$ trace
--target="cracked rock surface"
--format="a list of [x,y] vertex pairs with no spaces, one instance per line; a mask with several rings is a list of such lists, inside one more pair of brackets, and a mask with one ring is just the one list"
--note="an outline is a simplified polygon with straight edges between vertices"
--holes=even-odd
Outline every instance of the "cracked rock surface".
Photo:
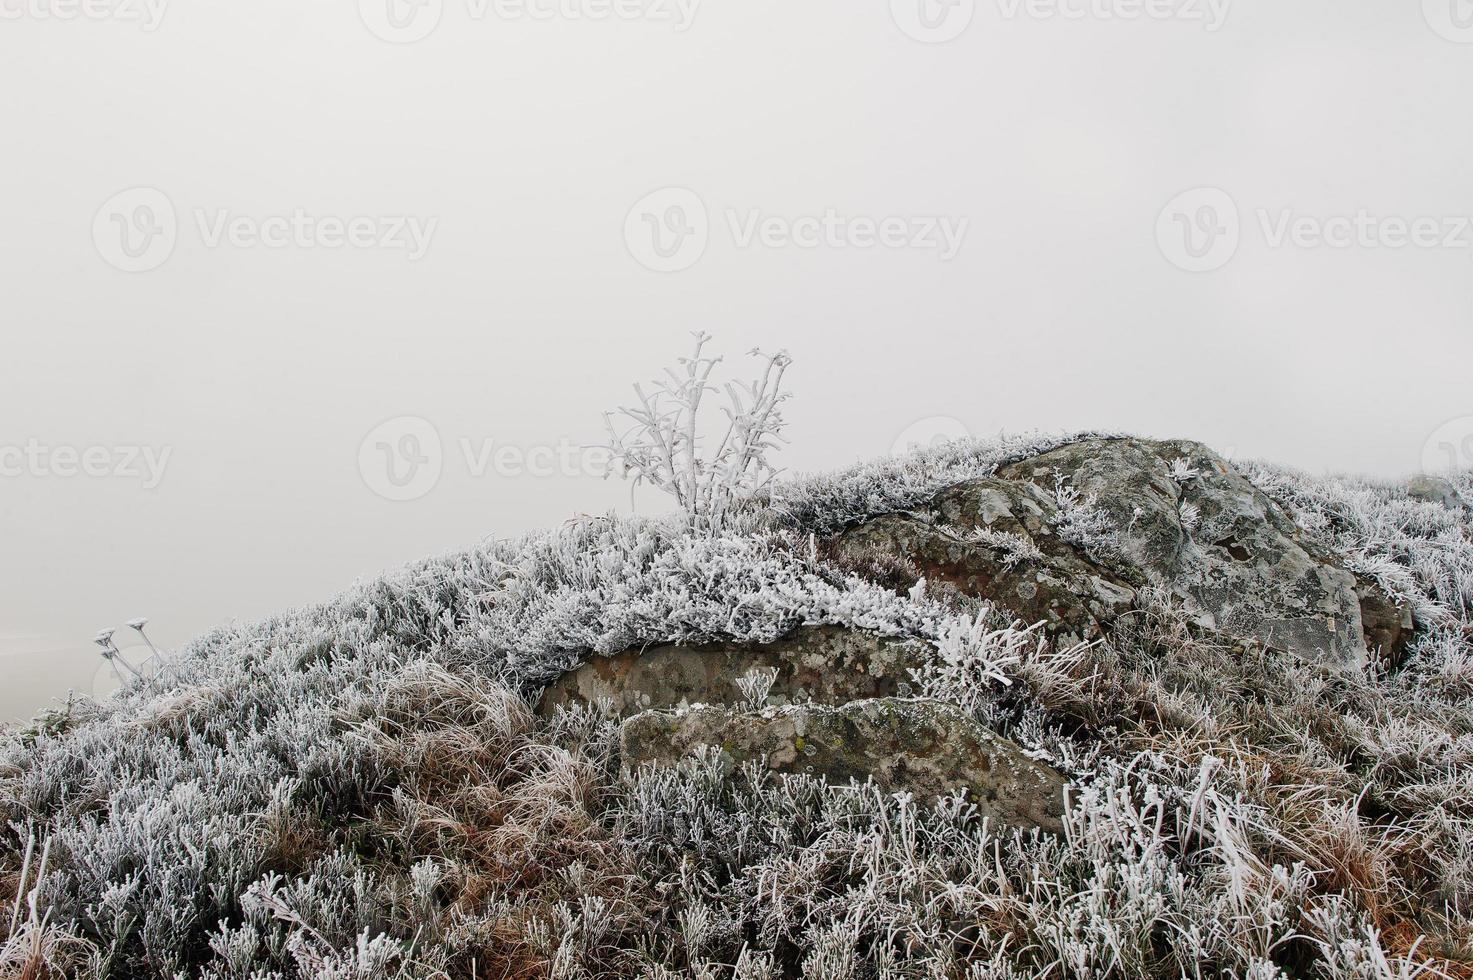
[[[951,486],[915,512],[877,516],[843,533],[830,543],[831,554],[857,561],[887,553],[907,558],[929,582],[990,600],[1028,623],[1044,622],[1049,633],[1059,638],[1096,639],[1119,617],[1139,608],[1139,590],[1155,586],[1177,600],[1200,626],[1306,656],[1336,662],[1362,662],[1375,651],[1394,658],[1411,635],[1411,615],[1300,535],[1289,516],[1216,453],[1195,442],[1097,438],[1079,441],[1002,468],[995,476]],[[1070,510],[1102,513],[1114,533],[1107,544],[1070,534]]]
[[679,708],[698,704],[733,705],[744,701],[736,680],[756,670],[777,671],[768,701],[773,705],[812,701],[829,704],[909,693],[910,669],[918,665],[923,654],[916,644],[896,641],[838,627],[803,627],[770,644],[725,643],[682,646],[665,644],[594,658],[547,686],[538,709],[544,713],[565,704],[611,702],[614,713],[622,717],[651,708]]
[[714,707],[644,712],[623,723],[620,743],[626,764],[674,764],[705,746],[718,750],[727,767],[762,759],[772,771],[815,775],[840,785],[872,778],[884,789],[909,792],[921,800],[963,789],[982,815],[1006,827],[1061,833],[1066,780],[1053,769],[1026,756],[1017,745],[975,722],[961,708],[929,699],[879,698],[854,701],[838,706],[807,704],[751,711]]
[[[837,627],[807,627],[769,644],[660,645],[592,659],[545,689],[538,710],[545,714],[567,704],[600,704],[622,719],[621,746],[625,765],[675,765],[707,745],[719,751],[726,768],[761,759],[775,772],[813,775],[840,785],[872,778],[884,789],[910,792],[922,802],[961,789],[982,813],[1012,828],[1059,831],[1065,780],[1052,768],[1029,759],[1014,742],[987,729],[958,708],[938,701],[910,697],[911,670],[927,652],[918,646]],[[752,711],[735,681],[756,669],[775,673],[766,708]]]

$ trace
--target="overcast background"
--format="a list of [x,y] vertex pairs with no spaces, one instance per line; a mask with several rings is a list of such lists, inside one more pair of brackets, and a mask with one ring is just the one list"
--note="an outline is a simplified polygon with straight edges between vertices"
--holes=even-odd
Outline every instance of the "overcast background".
[[573,448],[600,438],[600,414],[708,329],[733,362],[753,344],[792,352],[789,468],[831,468],[941,435],[1098,427],[1197,438],[1237,455],[1394,477],[1473,450],[1468,370],[1473,349],[1473,8],[1466,1],[1298,0],[1030,0],[683,0],[252,0],[0,0],[0,555],[0,718],[27,715],[70,689],[94,690],[94,630],[145,614],[168,647],[215,624],[320,601],[359,578],[419,557],[629,504],[626,488],[599,480]]

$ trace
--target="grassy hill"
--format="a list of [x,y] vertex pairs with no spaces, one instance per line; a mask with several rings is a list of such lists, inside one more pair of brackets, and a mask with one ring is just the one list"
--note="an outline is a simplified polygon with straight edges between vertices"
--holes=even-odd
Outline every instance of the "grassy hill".
[[[841,533],[880,515],[917,515],[938,493],[1075,441],[1062,438],[956,443],[834,474],[784,482],[717,536],[693,534],[676,521],[599,518],[422,562],[309,608],[204,635],[176,653],[164,674],[102,703],[80,700],[0,739],[0,975],[170,978],[691,977],[734,978],[1323,977],[1473,976],[1473,527],[1467,507],[1408,489],[1240,463],[1236,469],[1287,523],[1283,532],[1391,598],[1415,629],[1396,657],[1321,659],[1206,628],[1202,612],[1158,583],[1130,581],[1131,608],[1088,637],[1043,633],[976,588],[941,588],[905,554],[856,561],[828,547]],[[923,660],[906,695],[947,702],[1072,784],[1060,829],[1000,826],[963,792],[925,798],[870,781],[850,784],[697,750],[677,764],[630,767],[621,756],[622,719],[596,704],[537,711],[541,690],[587,661],[660,643],[768,645],[808,625],[908,642]],[[1094,553],[1134,528],[1060,484],[1060,512],[1077,525],[1088,508]],[[1020,543],[1000,553],[996,537],[958,538],[1013,568],[1036,559]],[[1473,502],[1473,475],[1449,487]]]

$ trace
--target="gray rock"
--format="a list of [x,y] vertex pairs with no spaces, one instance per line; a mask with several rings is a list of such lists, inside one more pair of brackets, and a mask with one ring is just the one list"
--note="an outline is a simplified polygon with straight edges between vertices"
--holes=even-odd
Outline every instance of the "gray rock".
[[545,714],[562,704],[610,702],[619,717],[654,708],[678,708],[697,704],[728,705],[744,701],[735,681],[751,671],[769,669],[778,671],[768,702],[776,704],[811,701],[831,704],[906,693],[912,669],[924,657],[919,645],[870,635],[837,627],[805,627],[771,644],[728,643],[682,646],[667,644],[606,656],[596,656],[551,684],[544,692],[537,710]]
[[[1084,493],[1093,494],[1121,532],[1122,550],[1144,575],[1178,595],[1205,626],[1256,638],[1278,647],[1340,661],[1364,659],[1368,655],[1354,575],[1300,541],[1296,526],[1280,508],[1212,451],[1194,442],[1150,442],[1139,440],[1087,440],[1007,467],[1002,475],[1051,487],[1060,477]],[[1190,507],[1196,510],[1195,520],[1183,520]]]
[[1357,579],[1356,591],[1360,601],[1362,628],[1367,648],[1388,664],[1398,666],[1415,632],[1415,622],[1410,604],[1399,604],[1375,583],[1365,579]]
[[[1028,483],[983,478],[953,487],[938,495],[922,513],[881,515],[848,531],[831,544],[831,554],[853,560],[860,556],[890,553],[906,557],[932,587],[990,598],[1029,624],[1043,622],[1050,635],[1096,639],[1108,623],[1135,606],[1135,588],[1118,573],[1091,563],[1058,535],[1059,507],[1052,497]],[[973,540],[967,532],[988,531],[996,545]],[[1025,555],[1012,542],[1032,547]]]
[[[852,560],[875,549],[894,548],[909,559],[927,579],[991,601],[1029,623],[1043,621],[1054,636],[1091,639],[1102,634],[1115,619],[1137,607],[1136,590],[1149,584],[1173,594],[1200,626],[1332,662],[1362,662],[1375,648],[1394,658],[1410,636],[1410,618],[1370,583],[1361,581],[1300,534],[1290,517],[1217,454],[1195,442],[1089,438],[1002,468],[995,477],[967,482],[944,491],[915,513],[880,516],[847,531],[830,544],[831,554]],[[1071,544],[1060,532],[1060,486],[1092,498],[1118,532],[1113,548],[1089,551]],[[996,531],[1026,539],[1033,546],[1026,559],[995,545]]]
[[831,706],[806,704],[749,711],[712,707],[642,713],[623,722],[621,744],[625,765],[673,765],[705,746],[716,747],[729,767],[751,760],[763,760],[773,772],[813,774],[837,785],[873,778],[882,789],[907,791],[923,802],[962,788],[982,814],[1007,827],[1061,833],[1066,783],[1063,777],[1050,767],[1027,757],[1016,744],[982,727],[956,706],[927,699],[878,698]]
[[1463,499],[1452,482],[1445,478],[1423,474],[1413,477],[1408,481],[1406,489],[1408,494],[1412,499],[1424,502],[1437,504],[1450,510],[1460,510],[1467,509],[1468,505]]

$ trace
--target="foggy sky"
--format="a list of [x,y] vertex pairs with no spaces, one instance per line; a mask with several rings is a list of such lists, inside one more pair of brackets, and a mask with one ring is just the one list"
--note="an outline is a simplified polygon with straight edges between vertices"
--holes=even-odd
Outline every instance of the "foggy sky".
[[941,6],[933,0],[635,0],[531,3],[261,0],[231,4],[80,0],[0,0],[0,267],[4,267],[0,375],[0,717],[24,716],[69,689],[93,690],[95,629],[147,614],[156,639],[173,646],[212,625],[323,600],[359,577],[437,552],[630,504],[625,486],[600,480],[578,448],[600,438],[600,413],[687,348],[689,330],[709,329],[734,368],[752,345],[792,352],[789,468],[831,468],[936,435],[1096,427],[1199,439],[1237,456],[1391,477],[1470,451],[1473,158],[1473,36],[1449,6],[1346,0],[1081,0]]

